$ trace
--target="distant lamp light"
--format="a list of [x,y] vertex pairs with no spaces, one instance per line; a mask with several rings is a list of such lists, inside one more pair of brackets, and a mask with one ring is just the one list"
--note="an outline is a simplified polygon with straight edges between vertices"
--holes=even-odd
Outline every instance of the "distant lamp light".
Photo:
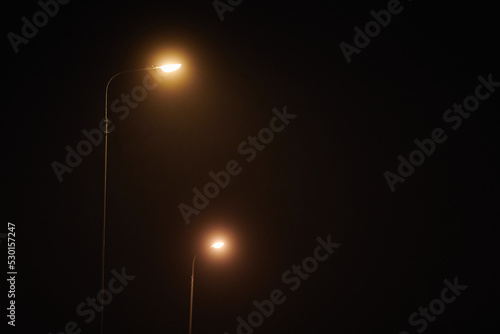
[[222,242],[218,242],[214,243],[211,247],[215,248],[219,248],[223,247],[224,243]]

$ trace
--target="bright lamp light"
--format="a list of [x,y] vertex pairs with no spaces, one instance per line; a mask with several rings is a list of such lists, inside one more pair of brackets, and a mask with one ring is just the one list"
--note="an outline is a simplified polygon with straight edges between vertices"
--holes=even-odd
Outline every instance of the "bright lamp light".
[[178,70],[181,66],[181,64],[170,64],[166,65],[160,66],[158,68],[165,72],[172,72]]
[[222,242],[218,242],[214,243],[211,247],[216,248],[220,248],[225,244]]

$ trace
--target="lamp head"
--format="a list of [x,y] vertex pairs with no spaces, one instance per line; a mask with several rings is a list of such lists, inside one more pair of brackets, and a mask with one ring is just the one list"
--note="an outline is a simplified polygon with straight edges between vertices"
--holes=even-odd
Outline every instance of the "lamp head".
[[222,242],[218,242],[214,243],[211,247],[215,248],[219,248],[223,247],[224,243]]
[[172,72],[178,70],[181,66],[181,64],[166,64],[168,65],[159,66],[154,68],[158,68],[165,72]]

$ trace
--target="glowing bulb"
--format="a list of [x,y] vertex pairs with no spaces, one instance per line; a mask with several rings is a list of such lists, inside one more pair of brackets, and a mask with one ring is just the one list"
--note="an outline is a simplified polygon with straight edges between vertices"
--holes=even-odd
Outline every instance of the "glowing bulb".
[[220,248],[225,244],[222,242],[217,242],[215,243],[210,247],[218,248]]
[[159,68],[163,71],[166,72],[172,72],[178,70],[181,66],[181,64],[167,64],[169,65],[164,65],[157,68]]

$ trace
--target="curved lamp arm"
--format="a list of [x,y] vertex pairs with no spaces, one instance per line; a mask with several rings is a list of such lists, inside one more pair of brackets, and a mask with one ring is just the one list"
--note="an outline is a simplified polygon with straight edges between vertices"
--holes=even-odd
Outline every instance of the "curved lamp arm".
[[105,118],[106,128],[105,132],[107,135],[108,131],[108,125],[109,121],[107,116],[108,114],[108,89],[111,82],[114,78],[122,74],[127,73],[133,72],[144,71],[160,68],[161,67],[157,67],[151,66],[153,67],[145,68],[128,70],[122,71],[117,73],[110,78],[107,83],[105,93]]

